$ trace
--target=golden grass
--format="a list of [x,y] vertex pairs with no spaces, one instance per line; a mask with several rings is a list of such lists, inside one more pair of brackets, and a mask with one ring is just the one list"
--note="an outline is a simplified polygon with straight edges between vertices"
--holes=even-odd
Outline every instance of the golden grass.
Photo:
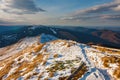
[[[34,43],[33,46],[28,47],[21,51],[15,55],[14,56],[10,56],[10,57],[0,62],[0,64],[2,64],[6,66],[4,68],[0,70],[0,80],[2,80],[2,77],[7,74],[8,74],[11,69],[12,69],[12,65],[16,64],[17,63],[13,60],[17,58],[18,58],[17,61],[21,61],[23,58],[22,54],[23,55],[26,53],[30,53],[27,55],[31,55],[31,54],[33,51],[37,53],[37,52],[41,50],[44,45],[45,44],[37,44],[37,46],[34,46]],[[8,80],[14,79],[15,80],[21,76],[22,76],[30,72],[31,71],[38,65],[42,62],[44,66],[46,62],[46,60],[43,60],[43,57],[47,56],[47,59],[49,55],[45,55],[44,53],[44,55],[40,54],[37,54],[36,58],[34,58],[32,62],[24,61],[20,63],[17,64],[18,67],[15,71],[15,72],[10,75],[5,79]],[[50,72],[50,73],[51,78],[54,74],[53,72]],[[58,54],[56,54],[53,56],[57,58],[58,56]],[[33,73],[33,75],[37,75],[37,73]],[[21,71],[24,69],[27,69],[25,71]],[[31,75],[28,75],[28,77],[29,79]],[[58,42],[60,41],[62,40],[58,40]],[[41,76],[40,74],[39,78]],[[61,65],[60,67],[62,67]]]
[[41,50],[43,46],[44,45],[39,45],[33,49],[35,50],[33,51],[37,52]]
[[[21,76],[22,76],[33,70],[37,65],[37,64],[42,62],[43,60],[44,55],[40,54],[33,60],[33,61],[29,63],[30,62],[23,62],[19,68],[15,71],[16,72],[12,74],[6,79],[8,80],[15,79],[15,80]],[[21,69],[22,71],[25,67],[27,69],[21,73]]]
[[[110,64],[114,64],[118,65],[118,68],[117,66],[115,70],[114,70],[112,75],[110,75],[116,79],[116,80],[120,79],[120,59],[119,54],[120,56],[120,50],[118,49],[110,48],[99,46],[95,46],[93,45],[92,47],[100,51],[101,54],[101,52],[106,53],[111,55],[109,56],[105,56],[100,59],[103,61],[103,66],[106,68],[110,69],[111,68]],[[116,56],[115,57],[115,55],[116,55]],[[117,55],[118,55],[118,56],[117,57]]]
[[5,67],[0,70],[0,80],[2,80],[2,77],[10,71],[11,67],[11,66],[13,63],[13,61],[9,62],[11,63],[7,63]]
[[64,77],[60,77],[59,80],[67,80],[68,76]]
[[[113,74],[115,77],[115,78],[119,79],[118,78],[120,79],[120,67],[116,69]],[[120,66],[120,65],[119,64],[119,66]]]
[[102,58],[103,64],[103,66],[107,68],[111,68],[110,65],[111,64],[117,64],[119,66],[114,70],[113,75],[116,79],[120,79],[120,58],[119,57],[111,56],[106,56]]
[[40,80],[40,79],[44,73],[45,72],[40,73],[38,76],[38,80]]
[[[6,80],[9,80],[14,79],[15,80],[21,76],[26,74],[27,73],[31,71],[39,64],[43,61],[45,65],[46,61],[42,59],[44,58],[42,57],[49,56],[47,55],[38,54],[36,57],[37,58],[34,58],[32,62],[24,61],[20,63],[19,62],[19,67],[15,70],[15,72],[7,77]],[[7,59],[0,62],[0,64],[2,64],[7,65],[2,69],[0,71],[0,80],[2,80],[2,77],[7,74],[8,74],[11,69],[12,69],[12,65],[16,63],[15,62],[14,59],[18,57],[20,58],[18,58],[18,62],[19,61],[24,57],[20,57],[18,56],[25,55],[23,54],[27,52],[31,53],[33,49],[34,51],[35,49],[35,53],[36,52],[40,51],[43,46],[44,45],[38,45],[37,47],[31,48],[34,46],[30,47],[29,47],[22,51],[12,57],[10,57]],[[27,69],[25,71],[21,71],[25,68]]]
[[106,57],[102,57],[103,65],[106,66],[103,64],[108,64],[108,68],[110,63],[113,64],[111,63],[116,63],[120,65],[120,58],[112,56],[104,56]]
[[[71,60],[67,60],[63,62],[63,61],[56,62],[52,67],[47,69],[47,71],[51,72],[50,73],[50,77],[52,77],[56,71],[61,71],[62,69],[62,71],[69,68],[72,68],[71,73],[72,73],[77,69],[73,67],[75,66],[71,64],[73,63],[71,62],[76,62],[74,61],[78,62],[75,60],[73,60],[69,61]],[[80,71],[76,74],[75,75],[72,79],[73,80],[77,80],[78,79],[88,71],[87,67],[85,64]],[[59,80],[67,80],[68,76],[66,77],[60,77]],[[68,66],[65,66],[66,63]]]
[[31,66],[28,62],[23,61],[25,62],[22,62],[21,64],[14,73],[7,77],[8,80],[13,79],[17,79],[20,75],[20,71],[25,68],[27,69],[21,74],[24,74],[33,69],[34,68],[31,68],[35,66]]
[[120,50],[116,49],[103,47],[99,46],[94,46],[94,48],[95,48],[102,52],[106,52],[110,54],[120,54]]
[[49,75],[49,77],[53,77],[54,76],[54,72],[50,72]]
[[63,70],[67,68],[65,65],[66,63],[62,61],[59,61],[55,63],[52,67],[47,69],[47,70],[51,72],[55,72],[59,70]]
[[55,55],[52,57],[57,58],[59,57],[59,54],[53,54]]
[[73,42],[69,42],[65,40],[59,40],[61,39],[57,40],[55,40],[51,42],[55,44],[56,43],[63,42],[62,46],[68,45],[66,46],[69,47],[76,44],[75,43],[73,40]]
[[[72,79],[73,80],[77,80],[83,76],[81,75],[84,75],[88,70],[86,65],[84,65],[80,71],[76,74],[75,75]],[[71,70],[71,73],[73,73],[76,69],[75,68]]]

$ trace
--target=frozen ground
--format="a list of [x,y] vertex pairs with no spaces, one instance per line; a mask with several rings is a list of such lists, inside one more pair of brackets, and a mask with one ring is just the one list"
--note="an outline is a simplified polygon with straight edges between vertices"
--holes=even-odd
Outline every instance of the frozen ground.
[[[34,43],[38,43],[38,38],[27,38],[22,41],[20,46],[18,46],[14,49],[20,50],[24,49],[23,50],[20,55],[11,59],[7,62],[7,60],[4,60],[0,63],[2,64],[0,67],[0,79],[5,80],[39,80],[37,79],[43,80],[47,80],[45,79],[52,80],[64,80],[68,78],[80,65],[81,67],[81,62],[85,63],[84,68],[80,70],[78,74],[75,75],[75,77],[73,77],[73,80],[120,80],[119,75],[120,74],[116,74],[119,76],[117,77],[114,75],[113,74],[115,69],[116,69],[120,66],[116,63],[109,63],[110,68],[103,65],[104,63],[102,59],[102,58],[107,56],[106,53],[104,53],[96,49],[81,43],[78,43],[74,41],[68,40],[56,40],[57,38],[53,36],[44,34],[43,33],[40,39],[45,43],[43,44],[36,44]],[[10,55],[13,55],[13,53],[11,54],[10,52]],[[24,48],[27,47],[27,49]],[[28,47],[31,46],[33,47]],[[19,54],[14,54],[17,55]],[[113,55],[108,55],[111,56]]]

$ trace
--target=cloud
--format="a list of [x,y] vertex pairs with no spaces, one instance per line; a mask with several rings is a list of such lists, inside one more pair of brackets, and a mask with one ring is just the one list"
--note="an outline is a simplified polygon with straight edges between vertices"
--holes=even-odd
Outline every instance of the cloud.
[[65,20],[78,21],[85,21],[89,20],[87,21],[94,20],[107,20],[120,21],[120,15],[116,15],[112,14],[114,15],[110,15],[104,14],[106,15],[102,15],[90,16],[80,16],[76,17],[78,16],[74,17],[70,17],[62,18],[60,19]]
[[0,7],[1,10],[8,13],[21,14],[33,14],[37,12],[41,12],[39,11],[43,12],[46,11],[36,6],[33,0],[2,0]]
[[99,20],[117,20],[115,21],[120,20],[120,15],[117,14],[120,14],[120,0],[115,0],[112,2],[108,3],[95,6],[91,7],[86,9],[78,10],[77,11],[70,14],[68,15],[70,16],[65,16],[61,19],[64,20],[71,20],[78,21],[82,21],[89,20],[87,21],[94,20],[92,21]]
[[13,23],[12,22],[8,22],[10,21],[0,19],[0,25],[9,24]]
[[100,16],[100,18],[110,20],[120,21],[120,15],[104,15]]
[[106,13],[116,11],[120,11],[120,2],[116,1],[114,2],[104,4],[91,7],[83,10],[79,10],[74,13],[73,15],[77,15],[86,14],[96,14],[101,13],[99,14],[104,13]]
[[73,20],[80,21],[84,21],[90,19],[94,19],[100,17],[98,16],[77,16],[75,17],[65,17],[60,19],[63,20]]
[[116,6],[118,7],[113,8],[113,10],[118,11],[120,11],[120,5]]

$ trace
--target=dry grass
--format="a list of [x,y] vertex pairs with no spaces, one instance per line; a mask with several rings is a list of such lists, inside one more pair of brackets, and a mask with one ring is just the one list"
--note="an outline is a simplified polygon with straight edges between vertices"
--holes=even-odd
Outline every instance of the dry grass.
[[54,76],[54,72],[50,72],[49,75],[49,77],[53,77]]
[[[21,76],[22,76],[33,70],[37,65],[43,61],[43,59],[44,55],[40,54],[33,60],[33,61],[29,63],[27,62],[23,62],[17,70],[11,75],[6,79],[8,80],[15,79],[15,80]],[[26,68],[26,70],[22,72],[20,71],[24,69],[24,68]]]
[[2,69],[0,71],[0,80],[2,80],[2,77],[10,71],[11,67],[11,66],[13,63],[13,61],[11,61],[11,62],[6,64],[6,66]]
[[[56,71],[62,71],[69,68],[72,68],[71,73],[72,73],[77,69],[73,67],[75,66],[71,64],[73,63],[71,62],[75,62],[76,61],[77,63],[77,60],[70,60],[72,61],[68,60],[66,61],[62,62],[64,61],[55,62],[57,63],[55,64],[50,68],[49,68],[46,70],[50,72],[50,77],[53,76]],[[80,71],[76,74],[75,75],[72,79],[73,80],[77,80],[78,79],[88,71],[87,67],[85,64]],[[66,77],[60,77],[59,80],[67,80],[68,76]],[[68,64],[67,65],[67,66],[64,65]]]
[[73,40],[73,42],[69,42],[65,40],[59,40],[61,39],[57,40],[55,40],[51,42],[55,44],[56,43],[63,42],[62,46],[67,46],[68,47],[72,46],[76,44]]
[[[15,71],[15,72],[7,77],[6,80],[9,80],[14,79],[15,80],[21,76],[26,74],[27,73],[31,71],[39,64],[43,61],[45,65],[46,61],[42,59],[44,58],[42,57],[49,56],[47,55],[38,54],[36,57],[37,58],[34,58],[32,62],[24,61],[18,64],[19,66]],[[16,64],[14,60],[16,58],[19,57],[18,59],[19,62],[23,57],[20,57],[18,56],[25,55],[23,54],[28,52],[31,53],[34,49],[36,53],[37,52],[40,51],[43,46],[44,45],[39,45],[36,47],[31,46],[33,47],[29,47],[15,55],[14,56],[0,62],[0,64],[2,64],[7,65],[2,69],[0,71],[0,80],[2,80],[2,77],[7,74],[8,74],[11,69],[13,68],[12,65],[15,64]],[[25,71],[21,71],[25,68],[27,69]]]
[[58,54],[53,54],[55,55],[52,57],[57,58],[60,56]]
[[[70,61],[63,61],[65,62],[61,61],[56,61],[56,62],[52,67],[47,69],[47,71],[52,72],[60,71],[61,70],[65,70],[65,69],[73,67],[73,65],[72,61],[68,60]],[[67,66],[64,65],[68,64],[67,65]]]
[[[80,71],[76,74],[74,76],[71,80],[77,80],[83,76],[81,75],[84,75],[88,70],[86,65],[84,65]],[[65,76],[67,77],[60,77],[59,80],[67,80],[69,76]],[[71,73],[73,73],[76,69],[77,68],[72,68]]]
[[120,54],[120,50],[116,49],[103,47],[99,46],[92,46],[102,52],[106,52],[112,54]]
[[120,79],[120,58],[119,57],[111,56],[106,56],[102,58],[103,63],[104,67],[108,68],[112,68],[110,66],[110,64],[117,64],[118,66],[118,68],[117,66],[113,73],[113,75],[116,79]]
[[102,57],[103,65],[106,66],[106,64],[109,68],[109,64],[114,64],[115,63],[120,65],[120,58],[112,56],[104,56],[106,57]]
[[[12,68],[13,68],[15,67],[11,65],[17,65],[18,67],[18,68],[14,70],[14,72],[7,77],[6,80],[10,80],[13,79],[15,80],[20,77],[30,72],[41,63],[43,63],[44,66],[46,64],[46,60],[43,60],[44,57],[46,57],[46,59],[47,59],[49,55],[45,54],[44,55],[39,53],[30,63],[30,61],[26,61],[20,62],[24,57],[23,57],[25,53],[29,53],[28,56],[32,54],[33,50],[36,54],[37,53],[41,50],[44,45],[45,44],[37,44],[37,46],[33,46],[36,44],[34,44],[31,46],[26,48],[15,55],[14,56],[10,56],[10,57],[0,62],[0,64],[4,65],[2,66],[6,65],[5,66],[4,68],[0,70],[0,80],[2,80],[3,76],[9,73]],[[66,68],[68,68],[63,65],[64,64],[66,63],[60,63],[60,61],[58,65],[57,63],[53,68],[52,66],[49,76],[52,77],[54,76],[54,72],[57,70],[62,70]],[[25,78],[28,79],[33,75],[37,75],[39,73],[34,73],[31,75],[29,75]],[[54,56],[56,59],[59,55],[57,54],[55,54]],[[19,63],[16,63],[15,61],[16,57],[18,62],[19,60]],[[61,43],[61,40],[56,41],[54,42],[58,42],[60,41]],[[21,71],[24,69],[25,69],[25,71]],[[41,75],[38,76],[41,77]],[[64,42],[66,43],[65,40]]]
[[60,77],[59,80],[67,80],[68,76],[64,77]]
[[33,49],[36,53],[37,52],[41,50],[43,46],[44,45],[40,46],[42,45],[39,45]]
[[[84,65],[80,71],[76,74],[75,75],[72,79],[73,80],[77,80],[83,76],[81,75],[84,75],[88,70],[86,65]],[[72,69],[71,73],[72,73],[77,69],[73,68],[75,69]]]
[[[116,69],[113,74],[114,75],[116,79],[120,79],[120,67]],[[119,66],[120,66],[120,65],[119,64]]]

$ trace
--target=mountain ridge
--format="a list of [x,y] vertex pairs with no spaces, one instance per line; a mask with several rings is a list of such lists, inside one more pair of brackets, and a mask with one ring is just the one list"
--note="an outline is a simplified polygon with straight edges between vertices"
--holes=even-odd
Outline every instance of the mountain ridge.
[[[99,30],[83,28],[74,28],[68,29],[70,28],[66,29],[62,28],[53,27],[41,26],[43,25],[39,26],[31,26],[23,27],[19,29],[18,29],[15,31],[11,31],[3,33],[0,34],[0,47],[5,47],[5,46],[13,44],[17,42],[21,39],[25,38],[26,37],[36,36],[41,34],[44,33],[53,35],[61,39],[74,40],[78,42],[85,43],[85,44],[90,43],[97,44],[101,44],[102,46],[106,46],[116,48],[120,48],[119,43],[120,45],[120,43],[118,40],[117,43],[114,43],[114,41],[109,41],[107,38],[107,40],[98,36],[96,36],[93,34],[91,33],[96,31],[96,35]],[[119,41],[119,36],[113,36],[117,39],[116,40],[118,39]],[[11,37],[9,38],[6,37]],[[117,35],[117,32],[116,33]]]
[[[120,55],[120,51],[114,50],[116,51],[118,51],[116,53],[113,51],[111,54],[109,51],[108,53],[106,48],[103,49],[105,49],[103,52],[99,46],[95,47],[89,46],[85,44],[74,42],[76,41],[68,40],[62,40],[60,39],[56,40],[52,39],[52,41],[47,42],[46,40],[45,43],[41,44],[38,39],[40,39],[46,37],[47,38],[49,38],[49,36],[43,35],[45,37],[41,37],[40,38],[36,37],[37,39],[35,40],[36,42],[32,44],[27,46],[26,48],[22,49],[18,52],[15,54],[14,54],[8,58],[4,59],[5,60],[0,61],[1,66],[0,67],[0,79],[3,80],[12,80],[10,79],[19,80],[23,80],[27,79],[32,80],[39,80],[37,79],[43,80],[47,79],[56,80],[65,80],[76,70],[81,66],[81,62],[83,62],[85,65],[71,78],[74,80],[109,80],[107,79],[111,80],[115,79],[118,80],[120,79],[119,74],[120,76],[119,68],[120,62],[120,57],[115,55]],[[28,38],[27,42],[29,43],[30,42],[31,44],[31,38]],[[27,40],[25,39],[24,39],[25,41]],[[104,73],[105,71],[106,73],[106,74]],[[13,53],[8,53],[11,54]]]

